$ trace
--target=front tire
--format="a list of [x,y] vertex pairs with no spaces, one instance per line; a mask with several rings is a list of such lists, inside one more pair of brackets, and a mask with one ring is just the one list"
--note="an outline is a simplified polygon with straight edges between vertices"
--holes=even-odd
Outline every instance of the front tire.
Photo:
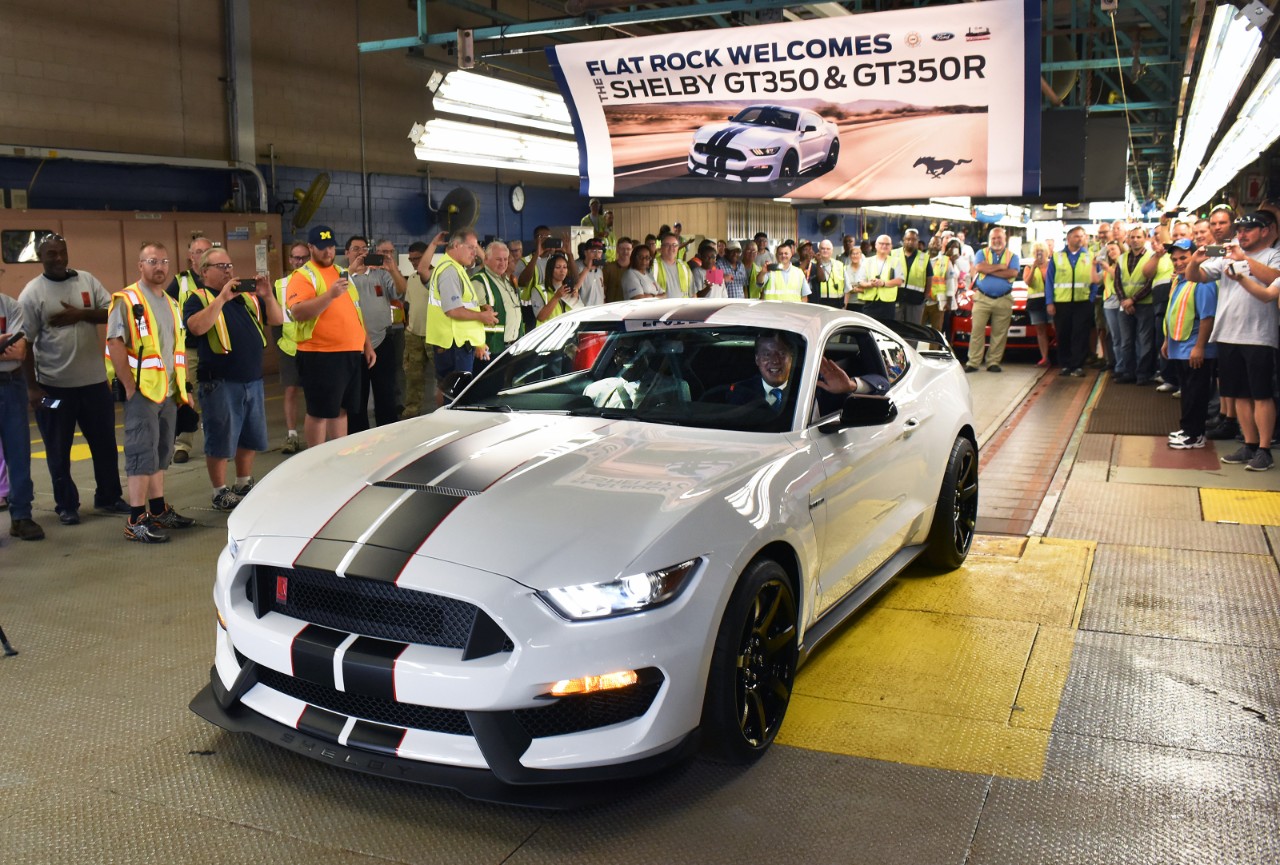
[[966,559],[974,538],[978,506],[978,455],[975,447],[969,439],[960,435],[953,444],[930,531],[922,557],[927,564],[941,570],[953,570],[960,567]]
[[789,576],[775,561],[764,559],[755,561],[746,569],[733,593],[717,633],[702,718],[704,744],[708,756],[725,763],[746,764],[758,758],[770,746],[782,724],[789,703],[798,662],[798,617],[795,596]]
[[784,158],[779,171],[779,177],[783,179],[789,179],[794,178],[798,175],[799,161],[797,154],[793,151],[788,151]]
[[826,172],[834,169],[838,161],[840,149],[840,142],[837,138],[832,143],[822,168],[822,172]]

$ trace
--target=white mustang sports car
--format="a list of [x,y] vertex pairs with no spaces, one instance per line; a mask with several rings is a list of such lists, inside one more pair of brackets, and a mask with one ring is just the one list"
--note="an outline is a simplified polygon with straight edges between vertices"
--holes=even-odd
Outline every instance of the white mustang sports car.
[[692,174],[737,181],[773,181],[795,177],[811,169],[816,176],[835,168],[839,156],[840,144],[837,125],[812,111],[769,105],[755,105],[743,109],[726,122],[705,125],[696,130],[688,157],[688,171]]
[[969,551],[977,512],[978,458],[967,378],[938,333],[906,324],[901,335],[862,315],[815,305],[743,300],[644,300],[586,308],[552,319],[518,341],[466,386],[447,409],[309,449],[272,471],[233,512],[213,591],[218,621],[212,681],[192,702],[193,711],[227,730],[250,732],[298,753],[373,774],[456,788],[471,796],[554,807],[560,793],[600,786],[567,784],[639,776],[678,760],[700,745],[727,762],[748,762],[768,748],[783,722],[796,671],[815,645],[918,556],[936,568],[958,568]]

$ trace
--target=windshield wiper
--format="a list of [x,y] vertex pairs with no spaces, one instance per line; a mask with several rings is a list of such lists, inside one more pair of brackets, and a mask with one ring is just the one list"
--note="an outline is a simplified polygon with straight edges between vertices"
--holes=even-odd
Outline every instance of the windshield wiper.
[[513,412],[513,410],[509,405],[475,404],[451,406],[449,407],[455,410],[462,410],[492,412],[507,413]]

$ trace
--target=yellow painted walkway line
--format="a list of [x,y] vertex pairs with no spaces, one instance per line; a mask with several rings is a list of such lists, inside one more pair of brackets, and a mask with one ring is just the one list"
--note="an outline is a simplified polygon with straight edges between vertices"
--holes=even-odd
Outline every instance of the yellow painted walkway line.
[[1201,488],[1200,493],[1204,521],[1240,524],[1280,526],[1280,492],[1270,491],[1256,491]]
[[1050,539],[979,538],[965,568],[933,576],[914,570],[894,581],[861,617],[819,649],[799,675],[779,743],[809,749],[938,768],[1030,780],[1041,778],[1051,730],[1067,677],[1095,549],[1093,542]]

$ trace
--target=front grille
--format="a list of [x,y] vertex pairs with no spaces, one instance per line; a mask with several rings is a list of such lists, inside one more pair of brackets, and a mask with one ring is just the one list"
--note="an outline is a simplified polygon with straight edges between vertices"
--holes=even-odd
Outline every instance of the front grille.
[[[258,565],[245,591],[260,615],[273,611],[292,618],[339,630],[396,641],[468,650],[468,657],[478,657],[497,651],[512,652],[514,644],[481,609],[470,603],[421,591],[400,587],[390,582],[338,576],[334,573],[309,569],[292,569]],[[277,583],[279,577],[287,579],[286,601],[278,600]],[[490,651],[479,651],[476,635],[483,635]]]
[[639,681],[634,685],[619,689],[583,695],[560,698],[553,704],[541,707],[516,710],[513,714],[531,738],[538,738],[572,733],[606,726],[642,716],[650,708],[664,680],[661,672],[653,668],[638,671]]
[[267,687],[312,705],[340,714],[400,727],[471,736],[472,730],[464,711],[402,703],[364,695],[344,692],[292,677],[266,667],[259,667],[258,680]]
[[746,160],[746,154],[739,149],[721,146],[713,146],[703,143],[698,143],[694,148],[696,152],[709,158],[718,158],[730,160]]

